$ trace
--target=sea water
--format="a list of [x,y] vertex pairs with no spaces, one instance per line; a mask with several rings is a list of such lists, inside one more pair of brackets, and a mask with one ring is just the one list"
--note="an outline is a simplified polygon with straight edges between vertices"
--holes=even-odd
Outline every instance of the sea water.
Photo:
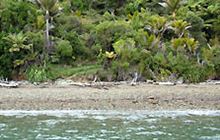
[[193,110],[179,111],[110,111],[78,110],[71,110],[39,111],[32,111],[11,110],[7,111],[0,111],[0,140],[73,140],[103,140],[107,139],[112,140],[185,140],[220,140],[220,111],[210,111],[206,110],[200,111]]

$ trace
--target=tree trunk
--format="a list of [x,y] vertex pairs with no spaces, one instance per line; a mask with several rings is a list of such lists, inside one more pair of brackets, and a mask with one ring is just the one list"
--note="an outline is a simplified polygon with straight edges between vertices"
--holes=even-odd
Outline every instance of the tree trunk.
[[50,31],[49,26],[50,26],[49,19],[49,12],[47,9],[46,14],[46,18],[45,16],[46,20],[46,53],[48,53],[50,46],[50,42],[49,29]]
[[49,18],[50,19],[49,11],[47,9],[45,17],[46,23],[45,39],[45,45],[43,53],[43,58],[44,56],[43,60],[43,64],[45,68],[47,66],[48,58],[49,51],[50,47],[50,34],[49,36],[50,28]]

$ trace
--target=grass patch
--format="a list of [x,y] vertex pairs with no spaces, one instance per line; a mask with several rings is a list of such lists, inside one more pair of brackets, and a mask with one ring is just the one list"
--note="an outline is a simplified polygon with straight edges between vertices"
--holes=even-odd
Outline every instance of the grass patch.
[[83,76],[96,74],[98,70],[99,71],[101,69],[101,65],[94,64],[92,65],[78,66],[72,67],[74,66],[62,65],[58,65],[50,64],[48,67],[48,75],[49,79],[54,80],[60,78],[66,78],[72,76]]

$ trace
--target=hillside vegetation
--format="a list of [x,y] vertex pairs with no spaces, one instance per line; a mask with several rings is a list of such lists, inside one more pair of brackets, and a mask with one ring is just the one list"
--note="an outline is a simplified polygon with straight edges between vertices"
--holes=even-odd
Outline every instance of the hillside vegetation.
[[84,76],[93,75],[100,80],[107,81],[113,81],[130,80],[136,76],[139,80],[144,81],[148,79],[162,81],[183,79],[185,83],[200,82],[209,79],[220,79],[220,0],[58,0],[0,0],[0,77],[16,80],[21,80],[26,79],[39,82],[62,77],[66,78],[75,75]]

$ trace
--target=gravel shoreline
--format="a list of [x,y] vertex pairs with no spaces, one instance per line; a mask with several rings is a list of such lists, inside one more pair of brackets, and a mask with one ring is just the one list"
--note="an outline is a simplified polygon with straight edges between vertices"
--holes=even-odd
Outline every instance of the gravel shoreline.
[[220,110],[220,85],[210,85],[206,84],[190,85],[177,85],[173,86],[161,85],[155,85],[142,83],[135,86],[133,86],[126,84],[98,87],[93,87],[71,86],[63,87],[51,86],[42,88],[36,87],[5,88],[0,88],[0,110],[80,110],[78,109],[87,110],[172,110],[199,109]]

